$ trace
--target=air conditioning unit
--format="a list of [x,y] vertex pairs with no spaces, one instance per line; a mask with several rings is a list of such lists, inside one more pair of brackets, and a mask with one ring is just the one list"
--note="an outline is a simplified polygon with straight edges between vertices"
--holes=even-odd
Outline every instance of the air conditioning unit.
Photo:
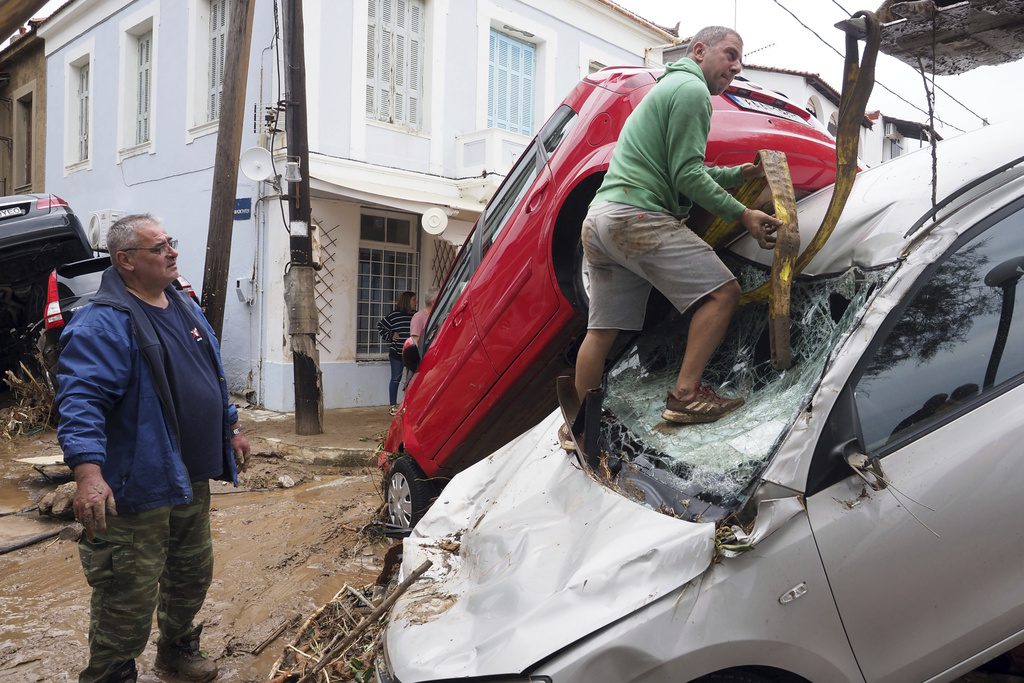
[[109,209],[95,211],[91,213],[87,230],[88,238],[93,249],[100,251],[107,251],[107,234],[111,226],[120,218],[125,215],[124,211]]

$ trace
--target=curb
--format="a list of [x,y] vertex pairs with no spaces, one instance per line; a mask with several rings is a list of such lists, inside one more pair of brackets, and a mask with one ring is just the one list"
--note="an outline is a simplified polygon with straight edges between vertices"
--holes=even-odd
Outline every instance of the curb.
[[256,437],[252,441],[252,455],[271,454],[282,458],[287,461],[298,462],[306,464],[352,467],[376,466],[376,450],[371,448],[321,447],[303,446],[285,443],[277,439]]

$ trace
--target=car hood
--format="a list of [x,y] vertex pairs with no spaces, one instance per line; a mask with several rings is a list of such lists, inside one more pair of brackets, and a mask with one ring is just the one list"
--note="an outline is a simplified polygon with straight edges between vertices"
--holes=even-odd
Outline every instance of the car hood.
[[433,566],[395,603],[386,639],[390,662],[397,678],[405,683],[456,677],[520,673],[543,658],[659,598],[702,574],[711,564],[714,552],[714,524],[682,521],[640,505],[599,483],[557,445],[556,432],[562,420],[558,411],[498,451],[453,479],[405,543],[402,572],[407,575],[429,558]]

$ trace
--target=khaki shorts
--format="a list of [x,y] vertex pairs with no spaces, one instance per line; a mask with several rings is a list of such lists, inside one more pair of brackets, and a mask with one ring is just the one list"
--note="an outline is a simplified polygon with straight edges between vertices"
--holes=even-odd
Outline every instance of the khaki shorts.
[[641,330],[643,326],[647,300],[653,285],[682,313],[699,299],[735,278],[709,246],[686,226],[685,221],[664,213],[649,211],[620,203],[604,202],[591,207],[584,222],[581,235],[590,287],[589,329]]

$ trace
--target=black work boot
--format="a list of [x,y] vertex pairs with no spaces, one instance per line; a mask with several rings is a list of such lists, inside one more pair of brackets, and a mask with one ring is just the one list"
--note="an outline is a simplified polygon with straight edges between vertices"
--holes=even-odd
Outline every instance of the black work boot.
[[102,683],[136,683],[137,679],[137,670],[135,660],[128,660],[120,664],[115,670],[108,674],[102,679]]
[[199,648],[199,638],[202,631],[202,623],[192,629],[192,631],[174,643],[158,642],[157,655],[155,662],[155,667],[164,672],[173,674],[185,680],[203,682],[210,681],[217,677],[218,668]]

